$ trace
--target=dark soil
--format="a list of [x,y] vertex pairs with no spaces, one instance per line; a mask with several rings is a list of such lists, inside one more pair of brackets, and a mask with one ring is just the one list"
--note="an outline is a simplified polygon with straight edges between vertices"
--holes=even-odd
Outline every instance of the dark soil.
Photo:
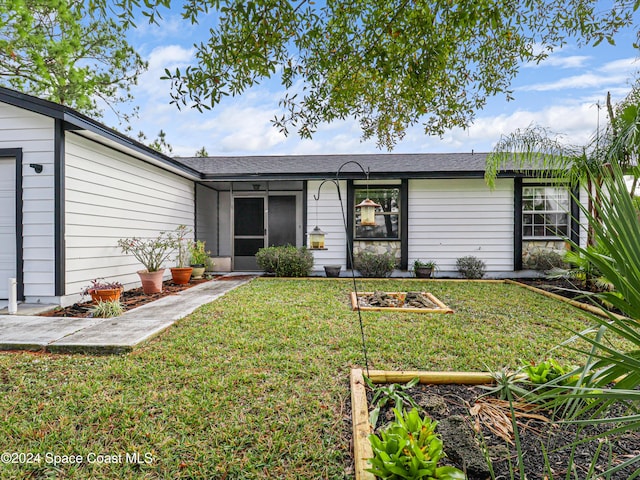
[[[528,480],[556,478],[586,478],[600,442],[596,440],[586,441],[576,447],[573,455],[576,472],[567,477],[568,460],[572,452],[571,444],[578,438],[585,439],[605,430],[603,425],[587,427],[581,432],[573,425],[535,419],[523,419],[518,430],[522,447],[524,469]],[[454,385],[419,385],[407,391],[418,404],[426,410],[428,414],[442,425],[451,416],[462,416],[473,441],[483,451],[489,451],[494,478],[503,479],[520,478],[517,463],[518,455],[515,445],[509,443],[488,428],[488,424],[499,425],[500,421],[477,423],[470,411],[480,396],[488,394],[486,390],[474,386]],[[596,474],[632,458],[640,455],[640,432],[635,431],[607,439],[595,463]],[[452,446],[459,439],[446,439],[442,432],[447,463],[466,471],[469,480],[484,480],[492,477],[487,473],[479,474],[465,468]],[[638,466],[637,464],[613,474],[610,478],[614,480],[627,480]],[[394,419],[391,409],[385,407],[380,414],[378,426]],[[546,469],[542,445],[547,453],[550,472]],[[626,413],[621,405],[610,416]],[[537,411],[536,413],[551,419],[551,412]],[[473,432],[476,425],[481,426],[479,435]],[[505,408],[506,419],[510,419],[508,408]],[[595,475],[591,478],[601,478]]]
[[[162,292],[153,294],[144,294],[141,287],[123,292],[120,298],[120,301],[125,311],[133,309],[164,297],[170,295],[174,295],[182,291],[205,282],[212,281],[211,279],[203,279],[199,280],[191,280],[187,285],[179,285],[175,284],[170,280],[163,282],[163,287]],[[82,318],[89,317],[90,313],[90,309],[95,305],[90,299],[87,302],[77,303],[65,308],[59,308],[42,313],[40,316],[57,317],[78,317]],[[224,280],[226,277],[217,277],[216,280]]]

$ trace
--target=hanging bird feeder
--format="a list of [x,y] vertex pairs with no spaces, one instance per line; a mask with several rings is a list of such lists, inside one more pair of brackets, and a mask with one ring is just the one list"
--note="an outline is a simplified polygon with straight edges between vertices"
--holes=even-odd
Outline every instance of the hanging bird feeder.
[[360,209],[361,216],[360,217],[360,225],[365,226],[376,226],[375,215],[376,209],[382,206],[367,198],[359,204],[355,206],[356,209]]
[[325,249],[325,233],[318,226],[314,226],[316,227],[309,233],[309,243],[311,249]]

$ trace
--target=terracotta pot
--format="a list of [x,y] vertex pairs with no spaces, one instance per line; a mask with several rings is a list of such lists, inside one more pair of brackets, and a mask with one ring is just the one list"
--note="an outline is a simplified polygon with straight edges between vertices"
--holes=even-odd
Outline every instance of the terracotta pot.
[[192,279],[200,279],[203,277],[205,270],[205,266],[202,264],[198,264],[196,265],[192,265],[193,270],[192,275]]
[[171,268],[172,278],[173,283],[179,285],[183,285],[189,283],[193,269],[192,267],[175,267]]
[[163,279],[164,269],[159,270],[154,272],[142,271],[138,271],[142,284],[143,291],[145,294],[158,293],[162,291],[162,283]]
[[99,290],[93,289],[89,291],[93,302],[98,303],[108,301],[114,301],[119,300],[122,292],[121,288],[117,289],[101,289]]

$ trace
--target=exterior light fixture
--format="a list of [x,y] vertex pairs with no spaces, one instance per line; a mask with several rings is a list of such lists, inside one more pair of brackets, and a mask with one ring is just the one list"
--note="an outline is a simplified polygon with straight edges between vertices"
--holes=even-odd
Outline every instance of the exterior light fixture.
[[375,214],[376,208],[382,206],[367,198],[359,204],[355,206],[356,209],[360,209],[361,214],[360,221],[361,226],[376,226],[375,218]]
[[311,249],[325,249],[325,233],[318,226],[314,226],[316,227],[309,233],[309,241]]

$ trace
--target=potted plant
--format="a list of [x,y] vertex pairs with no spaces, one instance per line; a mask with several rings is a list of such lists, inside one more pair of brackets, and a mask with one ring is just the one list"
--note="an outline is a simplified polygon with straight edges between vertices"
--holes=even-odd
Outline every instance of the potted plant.
[[171,232],[162,232],[155,238],[144,239],[137,237],[119,239],[118,243],[123,253],[132,254],[146,269],[138,271],[142,284],[143,290],[145,294],[162,292],[162,282],[164,271],[162,265],[176,247],[176,240],[175,235]]
[[119,282],[106,282],[103,278],[92,280],[90,285],[84,288],[81,292],[82,296],[90,295],[94,303],[99,303],[107,301],[118,301],[123,291],[123,285]]
[[190,245],[191,263],[191,267],[193,268],[192,277],[194,279],[200,279],[202,278],[206,268],[206,263],[209,258],[210,252],[205,250],[205,241],[198,240]]
[[193,269],[189,264],[190,257],[188,244],[187,243],[187,236],[193,232],[185,225],[179,225],[175,232],[175,236],[177,252],[176,261],[176,267],[171,268],[172,278],[173,284],[182,285],[189,283]]
[[341,266],[339,265],[325,265],[324,268],[326,277],[332,278],[336,278],[340,276]]
[[414,273],[417,278],[431,278],[436,270],[437,272],[437,267],[436,262],[431,260],[424,262],[418,259],[414,261]]

